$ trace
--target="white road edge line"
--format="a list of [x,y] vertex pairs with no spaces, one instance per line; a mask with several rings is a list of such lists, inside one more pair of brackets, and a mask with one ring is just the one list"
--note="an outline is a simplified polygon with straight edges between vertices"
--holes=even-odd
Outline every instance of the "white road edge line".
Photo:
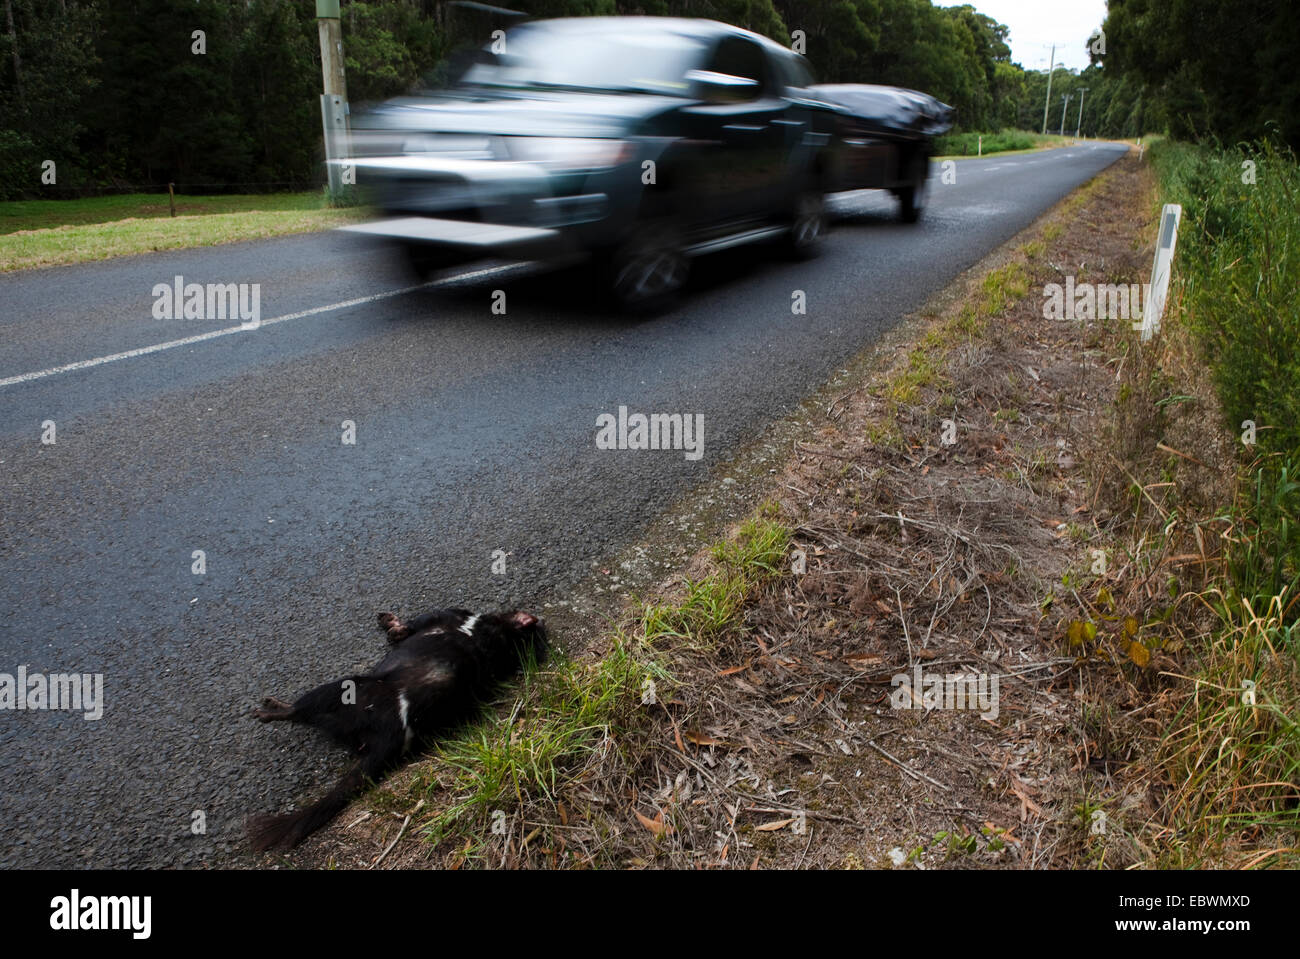
[[434,280],[420,284],[262,320],[257,326],[235,326],[126,351],[0,379],[0,388],[94,367],[117,361],[143,356],[239,333],[255,332],[260,328],[326,312],[343,309],[461,280],[470,279],[520,268],[529,265],[512,263]]

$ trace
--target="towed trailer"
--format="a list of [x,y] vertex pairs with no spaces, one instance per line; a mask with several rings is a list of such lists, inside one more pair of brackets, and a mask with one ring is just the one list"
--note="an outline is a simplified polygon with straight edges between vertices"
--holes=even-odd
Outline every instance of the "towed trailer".
[[901,220],[916,223],[925,207],[929,166],[935,137],[952,129],[954,109],[930,95],[906,88],[860,84],[823,84],[810,87],[807,92],[835,108],[835,160],[829,175],[828,192],[886,188],[898,198]]

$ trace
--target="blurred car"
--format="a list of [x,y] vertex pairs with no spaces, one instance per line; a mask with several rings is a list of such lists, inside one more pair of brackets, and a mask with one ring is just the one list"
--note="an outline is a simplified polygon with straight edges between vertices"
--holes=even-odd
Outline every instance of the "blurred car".
[[782,239],[796,256],[811,255],[826,229],[824,197],[830,177],[835,109],[804,92],[813,77],[800,56],[756,34],[712,21],[643,17],[596,17],[527,22],[507,31],[496,52],[486,48],[451,88],[430,96],[397,98],[354,120],[351,161],[387,218],[350,229],[397,240],[422,273],[481,256],[533,258],[580,250],[595,254],[617,302],[632,309],[653,308],[669,300],[685,283],[691,256],[763,239]]
[[809,94],[841,107],[836,120],[835,142],[840,148],[828,188],[832,192],[860,189],[888,189],[898,198],[901,219],[916,223],[924,208],[933,138],[952,129],[954,109],[926,93],[898,87],[860,84],[830,84],[808,87]]
[[777,239],[796,257],[813,255],[826,230],[826,193],[875,185],[895,191],[903,201],[905,219],[914,219],[923,201],[930,141],[924,127],[890,100],[893,115],[878,119],[844,87],[817,87],[803,57],[755,33],[714,21],[655,17],[589,17],[525,22],[479,52],[448,89],[392,100],[354,119],[350,158],[359,178],[385,219],[346,228],[398,242],[420,275],[480,257],[532,259],[575,253],[593,254],[616,303],[631,310],[654,309],[670,301],[686,282],[691,257],[747,243]]

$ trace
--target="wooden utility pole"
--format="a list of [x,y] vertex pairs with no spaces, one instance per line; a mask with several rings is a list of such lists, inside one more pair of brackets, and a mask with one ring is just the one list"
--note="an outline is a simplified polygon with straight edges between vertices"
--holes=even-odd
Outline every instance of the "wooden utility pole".
[[316,0],[319,39],[322,61],[324,93],[342,96],[346,101],[346,85],[341,31],[340,8],[340,0]]
[[8,34],[11,48],[11,52],[14,74],[15,86],[20,106],[23,102],[22,93],[22,70],[11,0],[5,0],[5,9]]
[[1054,56],[1055,46],[1053,43],[1051,50],[1052,50],[1049,60],[1049,72],[1045,102],[1042,134],[1046,135],[1048,120],[1048,113],[1050,105],[1050,101],[1051,87],[1055,64]]
[[327,161],[346,158],[349,129],[348,108],[340,16],[340,0],[316,0],[316,8],[323,77],[323,90],[321,106],[330,194],[335,197],[345,186],[350,186],[354,182],[338,164]]

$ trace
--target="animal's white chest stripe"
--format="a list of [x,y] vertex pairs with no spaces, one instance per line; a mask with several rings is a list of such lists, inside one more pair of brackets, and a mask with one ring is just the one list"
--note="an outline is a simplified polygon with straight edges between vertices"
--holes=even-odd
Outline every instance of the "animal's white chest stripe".
[[409,747],[413,737],[413,733],[409,725],[408,717],[409,707],[409,702],[404,693],[399,693],[398,698],[398,705],[399,717],[404,730],[404,748]]
[[479,618],[479,614],[473,614],[464,623],[459,626],[459,631],[468,636],[473,636],[473,629]]

